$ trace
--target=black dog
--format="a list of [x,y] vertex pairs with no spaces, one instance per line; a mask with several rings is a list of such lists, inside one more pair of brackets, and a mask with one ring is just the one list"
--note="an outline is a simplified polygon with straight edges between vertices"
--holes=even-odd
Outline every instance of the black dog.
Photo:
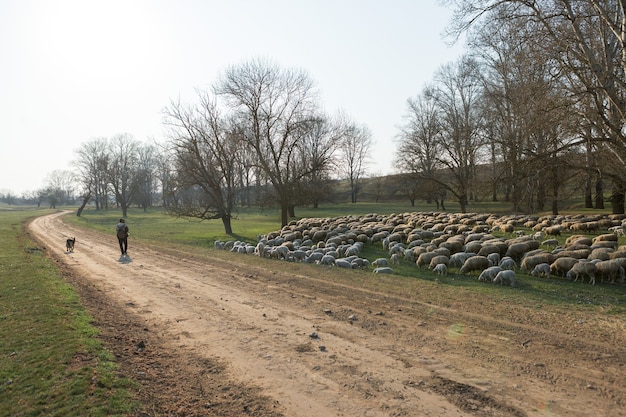
[[66,240],[66,251],[69,252],[73,252],[76,240],[75,237],[73,237]]

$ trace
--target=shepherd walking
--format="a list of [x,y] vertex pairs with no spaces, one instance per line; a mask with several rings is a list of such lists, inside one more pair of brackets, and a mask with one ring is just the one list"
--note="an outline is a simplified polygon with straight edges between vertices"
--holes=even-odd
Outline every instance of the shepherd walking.
[[128,240],[129,229],[125,222],[125,221],[122,217],[116,227],[116,231],[119,244],[122,256],[127,254]]

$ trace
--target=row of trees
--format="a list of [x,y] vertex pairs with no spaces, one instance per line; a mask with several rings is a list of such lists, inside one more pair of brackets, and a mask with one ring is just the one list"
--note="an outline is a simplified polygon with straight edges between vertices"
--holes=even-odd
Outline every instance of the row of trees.
[[330,194],[328,188],[330,178],[347,178],[351,186],[351,201],[356,203],[359,183],[364,174],[372,139],[367,127],[353,122],[342,112],[332,117],[322,112],[315,87],[309,75],[302,70],[285,69],[263,59],[255,59],[240,65],[229,67],[209,91],[197,91],[198,101],[192,105],[173,101],[165,110],[165,124],[169,127],[168,135],[173,175],[168,190],[168,210],[174,214],[205,219],[221,219],[227,233],[232,233],[231,218],[237,201],[244,204],[253,198],[248,194],[253,190],[263,195],[256,195],[256,202],[269,198],[281,208],[281,224],[286,225],[297,205],[309,204],[316,206]]
[[82,203],[77,213],[78,217],[88,202],[93,201],[97,209],[106,209],[112,201],[121,208],[123,216],[127,215],[128,208],[133,204],[146,208],[152,206],[153,200],[156,194],[162,187],[168,174],[168,168],[161,151],[156,145],[143,143],[136,140],[129,134],[120,134],[110,138],[97,138],[82,144],[77,153],[76,165]]
[[489,197],[495,201],[501,198],[512,203],[514,212],[542,210],[547,203],[556,215],[564,192],[580,190],[584,194],[586,207],[603,208],[603,184],[610,181],[612,210],[616,213],[624,213],[624,191],[626,187],[626,106],[626,25],[625,4],[616,0],[546,0],[541,2],[520,0],[449,0],[443,2],[456,7],[454,22],[449,33],[452,37],[467,34],[469,53],[457,61],[441,67],[432,81],[414,98],[409,99],[407,117],[400,133],[396,160],[413,179],[411,190],[434,199],[446,194],[455,196],[464,212],[470,199]]
[[351,202],[356,202],[360,182],[365,172],[372,139],[367,127],[354,122],[341,111],[333,117],[323,113],[312,81],[304,71],[285,69],[264,60],[253,60],[242,65],[230,67],[210,91],[197,91],[197,103],[172,102],[164,110],[164,123],[167,128],[167,140],[159,146],[139,142],[127,134],[95,139],[82,144],[77,153],[76,166],[80,184],[82,204],[78,211],[79,216],[88,202],[93,201],[98,209],[106,208],[113,202],[120,207],[124,216],[132,203],[145,208],[152,205],[155,198],[173,215],[203,219],[221,219],[227,234],[232,232],[231,220],[237,206],[270,204],[280,206],[283,226],[294,216],[296,205],[310,204],[316,206],[330,197],[330,179],[347,178],[351,186]]

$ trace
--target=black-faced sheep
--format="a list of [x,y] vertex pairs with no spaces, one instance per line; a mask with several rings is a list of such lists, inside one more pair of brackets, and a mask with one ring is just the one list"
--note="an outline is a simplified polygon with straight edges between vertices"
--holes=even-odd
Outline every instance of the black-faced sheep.
[[481,256],[477,255],[478,256],[471,257],[466,260],[460,270],[461,274],[466,274],[475,271],[482,271],[489,267],[489,260],[485,256]]

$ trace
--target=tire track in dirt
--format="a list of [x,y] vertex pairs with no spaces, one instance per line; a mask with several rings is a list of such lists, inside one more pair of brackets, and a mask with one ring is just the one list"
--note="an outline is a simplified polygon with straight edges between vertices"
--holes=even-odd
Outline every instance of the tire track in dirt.
[[[595,415],[618,416],[623,415],[624,381],[624,337],[611,336],[612,345],[601,341],[586,341],[559,331],[566,327],[535,327],[530,320],[508,321],[500,318],[535,313],[506,311],[506,306],[492,306],[488,315],[467,303],[448,307],[343,285],[313,277],[278,272],[146,246],[131,239],[132,262],[118,262],[116,237],[79,229],[63,224],[61,213],[33,220],[30,230],[58,256],[106,295],[146,322],[149,328],[171,343],[177,354],[217,359],[226,364],[230,374],[242,383],[260,387],[263,394],[275,399],[289,416],[378,416],[455,415],[503,416],[540,415],[587,415],[591,409]],[[68,233],[77,235],[77,252],[65,256],[63,244]],[[585,358],[589,352],[597,352],[600,358]],[[526,348],[520,343],[531,338]],[[354,313],[356,320],[347,320]]]

